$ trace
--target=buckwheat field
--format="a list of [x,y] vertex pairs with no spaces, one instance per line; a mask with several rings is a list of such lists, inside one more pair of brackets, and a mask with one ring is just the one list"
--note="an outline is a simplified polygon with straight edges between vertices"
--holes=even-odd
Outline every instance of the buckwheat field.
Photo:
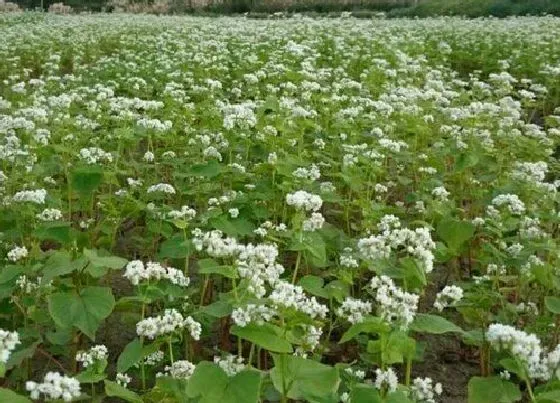
[[374,403],[437,402],[560,402],[560,161],[560,19],[552,17],[465,20],[457,18],[403,19],[303,18],[255,20],[239,17],[170,17],[119,15],[56,16],[32,13],[0,14],[0,348],[1,402],[18,403],[37,401],[253,403],[260,402]]

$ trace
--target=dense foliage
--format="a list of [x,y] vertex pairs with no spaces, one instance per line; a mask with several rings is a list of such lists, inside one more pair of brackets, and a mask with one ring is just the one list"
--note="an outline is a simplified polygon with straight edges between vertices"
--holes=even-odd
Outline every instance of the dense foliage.
[[[446,373],[462,360],[435,362],[429,357],[446,341],[455,341],[457,357],[471,357],[473,377],[464,380],[464,393],[472,403],[521,401],[560,402],[560,276],[559,269],[560,20],[552,17],[470,21],[450,18],[418,20],[295,19],[260,21],[243,19],[136,16],[58,16],[39,14],[0,15],[0,256],[0,373],[4,378],[0,402],[118,398],[131,402],[248,402],[293,400],[315,402],[415,402],[460,401]],[[444,369],[427,374],[423,362]]]

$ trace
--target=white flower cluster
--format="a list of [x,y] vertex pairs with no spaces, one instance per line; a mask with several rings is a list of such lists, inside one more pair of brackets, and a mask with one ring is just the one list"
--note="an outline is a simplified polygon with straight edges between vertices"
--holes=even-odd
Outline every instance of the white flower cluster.
[[377,313],[381,318],[390,323],[397,323],[401,329],[407,329],[414,319],[417,309],[419,297],[415,294],[405,292],[400,288],[395,285],[392,279],[386,276],[373,277],[370,283],[370,287],[375,293],[375,300],[377,303]]
[[91,165],[99,162],[103,162],[112,163],[113,159],[112,155],[108,152],[96,147],[90,147],[88,148],[81,148],[79,155],[80,159],[87,163]]
[[[21,289],[22,289],[25,294],[30,294],[39,289],[42,285],[42,277],[37,277],[34,283],[32,280],[31,280],[25,275],[20,275],[16,281],[16,285]],[[45,285],[48,286],[52,285],[52,280]]]
[[314,164],[310,164],[312,165],[308,168],[304,167],[300,167],[295,170],[292,174],[294,177],[302,179],[306,179],[312,181],[319,179],[321,176],[320,170],[318,166]]
[[353,256],[352,255],[352,248],[346,247],[348,248],[344,248],[343,252],[340,257],[340,264],[342,267],[349,268],[357,268],[359,267],[359,263],[357,259]]
[[164,279],[168,280],[173,284],[183,287],[187,287],[190,283],[190,279],[184,275],[182,271],[172,267],[164,267],[160,264],[156,262],[147,262],[145,266],[141,260],[134,260],[127,264],[123,277],[127,278],[133,285],[137,285],[142,281],[159,280]]
[[178,379],[188,380],[193,374],[196,368],[194,364],[186,360],[180,360],[172,363],[171,366],[165,366],[164,371],[166,372],[162,373],[160,372],[156,374],[156,377],[165,376],[169,376],[173,378]]
[[5,363],[7,362],[11,353],[20,342],[18,332],[11,332],[1,329],[0,330],[0,362]]
[[273,318],[276,313],[275,310],[264,305],[249,304],[244,308],[241,307],[234,309],[231,315],[233,322],[240,327],[244,327],[253,322],[261,325],[269,321]]
[[415,402],[422,403],[436,403],[436,396],[441,395],[443,391],[441,383],[436,383],[434,386],[432,379],[428,377],[424,378],[417,377],[413,380],[413,384],[411,387],[411,395]]
[[445,308],[453,305],[460,301],[463,297],[463,289],[454,285],[449,286],[445,286],[443,290],[436,295],[436,299],[433,305],[437,310],[441,312]]
[[63,216],[62,212],[58,209],[50,208],[46,208],[48,209],[44,209],[41,213],[37,214],[36,213],[36,218],[41,221],[45,221],[47,222],[52,221],[56,221],[60,220],[64,217]]
[[[154,366],[161,362],[164,359],[165,355],[162,351],[157,351],[155,352],[150,354],[145,357],[144,356],[143,364],[146,365],[150,366]],[[141,365],[141,363],[136,363],[133,367],[139,368]]]
[[447,201],[450,194],[451,193],[447,191],[444,186],[438,186],[433,189],[431,193],[432,193],[433,197],[441,201]]
[[256,246],[250,244],[246,245],[239,245],[237,249],[239,254],[236,262],[236,266],[240,277],[249,280],[248,290],[260,298],[264,296],[266,292],[265,287],[266,283],[273,285],[278,281],[280,276],[284,271],[284,267],[276,262],[279,253],[276,244],[257,244]]
[[7,254],[7,258],[9,261],[16,262],[25,258],[28,256],[28,251],[26,247],[25,246],[21,247],[17,247],[12,248]]
[[165,183],[161,183],[153,185],[152,185],[148,187],[147,192],[148,194],[158,192],[170,194],[174,194],[176,193],[175,189],[172,185]]
[[372,310],[372,306],[371,302],[362,301],[351,297],[347,297],[343,302],[341,306],[337,309],[336,313],[338,316],[346,318],[350,323],[354,324],[362,322],[364,318],[364,316],[370,314]]
[[316,301],[315,297],[310,298],[305,295],[302,287],[293,285],[285,281],[280,280],[275,284],[275,288],[270,295],[269,298],[276,307],[292,308],[296,310],[307,314],[312,318],[320,317],[324,319],[328,312],[328,308]]
[[173,210],[167,213],[168,218],[171,219],[184,219],[188,221],[194,219],[196,215],[196,210],[193,209],[188,206],[185,205],[181,207],[181,210]]
[[137,323],[136,330],[138,335],[153,339],[159,336],[171,334],[176,331],[187,327],[194,340],[199,340],[201,332],[201,325],[191,317],[183,318],[182,314],[174,309],[166,309],[162,315],[146,318]]
[[303,221],[303,223],[302,227],[303,231],[313,232],[323,227],[325,220],[321,213],[317,212],[312,212],[311,217]]
[[434,256],[431,250],[435,249],[435,244],[431,238],[430,230],[426,227],[419,228],[412,230],[405,228],[400,228],[400,223],[399,219],[391,215],[382,218],[378,227],[381,232],[379,235],[373,235],[367,238],[363,238],[358,241],[358,250],[365,259],[373,260],[389,258],[392,250],[397,251],[404,251],[420,260],[426,273],[430,273],[433,269]]
[[230,378],[234,376],[245,369],[245,365],[243,362],[243,358],[230,354],[229,354],[224,357],[214,356],[214,363],[218,365]]
[[540,228],[540,222],[539,218],[524,217],[520,224],[519,234],[522,238],[527,239],[539,239],[544,238],[548,236],[548,234]]
[[543,182],[545,178],[548,171],[548,167],[547,163],[543,161],[540,161],[535,163],[527,162],[518,162],[515,164],[515,168],[512,174],[512,178],[534,183],[539,184]]
[[291,206],[293,206],[298,209],[303,209],[307,211],[317,211],[321,208],[323,201],[319,195],[312,194],[302,190],[300,190],[293,193],[288,193],[286,196],[286,203]]
[[87,351],[80,351],[77,353],[75,358],[77,362],[81,362],[84,368],[86,368],[91,365],[98,361],[106,360],[108,356],[108,348],[104,345],[95,345]]
[[[498,207],[502,207],[500,206],[506,205],[510,213],[515,215],[519,215],[524,213],[526,209],[525,204],[521,201],[517,195],[513,194],[502,194],[495,197],[492,201],[492,205]],[[490,208],[489,215],[495,215]]]
[[224,237],[222,231],[218,230],[213,230],[208,232],[204,232],[197,228],[192,231],[194,237],[192,241],[197,251],[202,251],[205,247],[205,251],[209,256],[216,257],[229,257],[236,256],[239,251],[239,247],[235,238],[228,237]]
[[545,355],[541,346],[541,342],[535,334],[529,334],[523,331],[518,330],[511,326],[497,323],[490,325],[487,332],[487,340],[493,347],[499,350],[507,350],[520,362],[525,365],[528,375],[532,379],[549,380],[560,368],[560,344],[551,352]]
[[173,125],[170,120],[161,121],[157,119],[142,118],[137,120],[137,125],[142,127],[146,129],[150,129],[155,131],[162,132],[166,131],[171,129]]
[[26,389],[30,394],[31,399],[38,400],[41,398],[41,394],[44,395],[44,399],[61,399],[67,402],[71,401],[81,395],[80,386],[80,382],[76,379],[62,375],[57,372],[48,372],[45,376],[42,383],[38,383],[31,381],[26,381]]
[[378,368],[376,371],[375,387],[379,390],[383,390],[385,389],[390,392],[394,392],[397,388],[398,384],[398,378],[395,371],[390,367],[385,371]]
[[116,383],[126,388],[131,381],[132,380],[130,376],[129,376],[125,373],[117,373],[116,376],[115,381],[116,379]]
[[38,189],[36,190],[26,190],[17,192],[12,198],[12,201],[18,203],[26,202],[30,202],[36,204],[45,204],[45,199],[47,195],[47,191],[44,189]]

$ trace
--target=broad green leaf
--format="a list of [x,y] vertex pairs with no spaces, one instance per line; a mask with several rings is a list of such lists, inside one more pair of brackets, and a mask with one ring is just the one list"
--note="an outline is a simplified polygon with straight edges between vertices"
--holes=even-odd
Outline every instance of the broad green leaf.
[[325,397],[330,396],[338,390],[340,380],[337,368],[326,365],[313,360],[291,355],[279,354],[273,354],[275,366],[270,372],[270,376],[275,387],[280,393],[284,392],[283,387],[287,388],[286,393],[288,398],[296,400],[305,400],[311,390],[314,397]]
[[70,223],[66,222],[48,222],[50,223],[45,223],[39,226],[33,231],[33,235],[40,240],[51,240],[59,242],[63,244],[67,244],[71,242],[71,230]]
[[222,300],[218,300],[211,304],[206,306],[201,307],[201,312],[202,312],[216,318],[222,318],[227,316],[231,314],[232,310],[232,305]]
[[81,167],[77,167],[71,174],[70,180],[72,189],[85,196],[90,195],[99,187],[102,182],[103,178],[103,170],[98,166],[85,166]]
[[105,380],[105,392],[107,396],[112,397],[116,397],[132,403],[142,403],[143,401],[136,393],[118,384],[118,383],[107,380]]
[[253,370],[247,370],[240,372],[232,377],[228,377],[225,372],[215,364],[205,361],[198,364],[192,376],[189,381],[187,391],[188,397],[194,398],[199,397],[198,403],[256,403],[259,401],[261,380],[261,375],[259,371]]
[[115,300],[109,287],[86,287],[78,294],[75,292],[62,292],[51,294],[48,298],[48,306],[50,314],[57,326],[64,328],[68,328],[74,326],[79,329],[91,339],[95,339],[95,334],[102,320],[108,317],[114,308]]
[[551,312],[555,314],[560,314],[560,298],[558,297],[550,296],[546,296],[544,300],[546,308]]
[[202,259],[197,262],[199,267],[199,273],[208,275],[213,274],[221,275],[222,276],[233,279],[238,278],[238,273],[236,269],[232,266],[226,265],[221,265],[213,259]]
[[506,403],[515,402],[521,400],[521,394],[517,386],[511,382],[502,379],[498,377],[489,377],[485,378],[479,377],[474,377],[469,380],[468,387],[468,403]]
[[306,275],[299,280],[298,283],[299,286],[303,287],[303,289],[312,295],[324,298],[328,298],[329,296],[327,291],[323,287],[324,283],[324,279],[320,277],[312,275]]
[[83,252],[93,266],[106,268],[118,270],[123,268],[128,262],[126,259],[120,257],[114,256],[99,256],[98,251],[96,250],[90,250],[84,248]]
[[230,333],[256,344],[269,351],[280,353],[290,353],[293,351],[292,346],[287,340],[277,335],[279,333],[280,329],[268,324],[263,325],[249,324],[244,327],[237,326],[235,325],[231,328]]
[[458,252],[461,246],[473,237],[475,228],[473,224],[467,221],[463,221],[451,218],[446,218],[439,222],[436,231],[438,235],[452,251]]
[[183,235],[179,234],[163,242],[160,246],[158,256],[161,258],[166,258],[181,259],[186,257],[190,255],[191,251],[191,244],[189,240],[185,240]]
[[84,259],[79,259],[72,262],[69,252],[65,251],[57,251],[47,259],[43,268],[43,281],[46,283],[57,277],[72,273],[73,271],[82,269],[88,262]]
[[382,400],[377,389],[370,385],[362,384],[358,384],[352,388],[350,395],[350,403],[381,403]]
[[143,357],[142,344],[139,339],[135,339],[127,344],[119,356],[117,362],[117,372],[123,373],[140,361]]
[[13,352],[10,356],[8,360],[5,365],[6,370],[9,370],[15,367],[20,365],[23,361],[23,360],[28,359],[33,357],[37,348],[41,343],[37,341],[27,347],[18,350]]
[[375,334],[386,333],[390,332],[390,326],[381,319],[382,318],[367,316],[362,322],[354,324],[344,333],[339,343],[344,343],[351,340],[357,335],[361,333]]
[[463,331],[460,327],[456,325],[444,318],[440,316],[428,314],[417,314],[413,322],[410,327],[410,329],[419,332],[423,333],[440,334],[452,332],[462,333]]
[[541,392],[536,395],[536,399],[537,403],[559,403],[560,401],[560,389],[555,389],[557,390],[547,391]]
[[13,391],[9,389],[4,388],[0,388],[0,402],[11,403],[32,403],[32,401],[28,398],[24,396],[20,395]]

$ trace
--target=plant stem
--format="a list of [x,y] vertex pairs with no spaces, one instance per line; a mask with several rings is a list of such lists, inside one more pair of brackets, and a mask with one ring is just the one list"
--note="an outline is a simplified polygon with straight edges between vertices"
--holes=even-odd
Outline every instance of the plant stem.
[[412,365],[412,359],[411,357],[407,357],[406,364],[406,371],[405,384],[407,387],[410,386],[411,375]]
[[299,267],[301,260],[301,251],[298,251],[297,257],[296,259],[296,263],[294,271],[292,280],[292,284],[295,284],[297,277]]
[[171,364],[175,363],[174,362],[173,352],[172,345],[172,341],[171,336],[168,340],[168,344],[170,357]]

